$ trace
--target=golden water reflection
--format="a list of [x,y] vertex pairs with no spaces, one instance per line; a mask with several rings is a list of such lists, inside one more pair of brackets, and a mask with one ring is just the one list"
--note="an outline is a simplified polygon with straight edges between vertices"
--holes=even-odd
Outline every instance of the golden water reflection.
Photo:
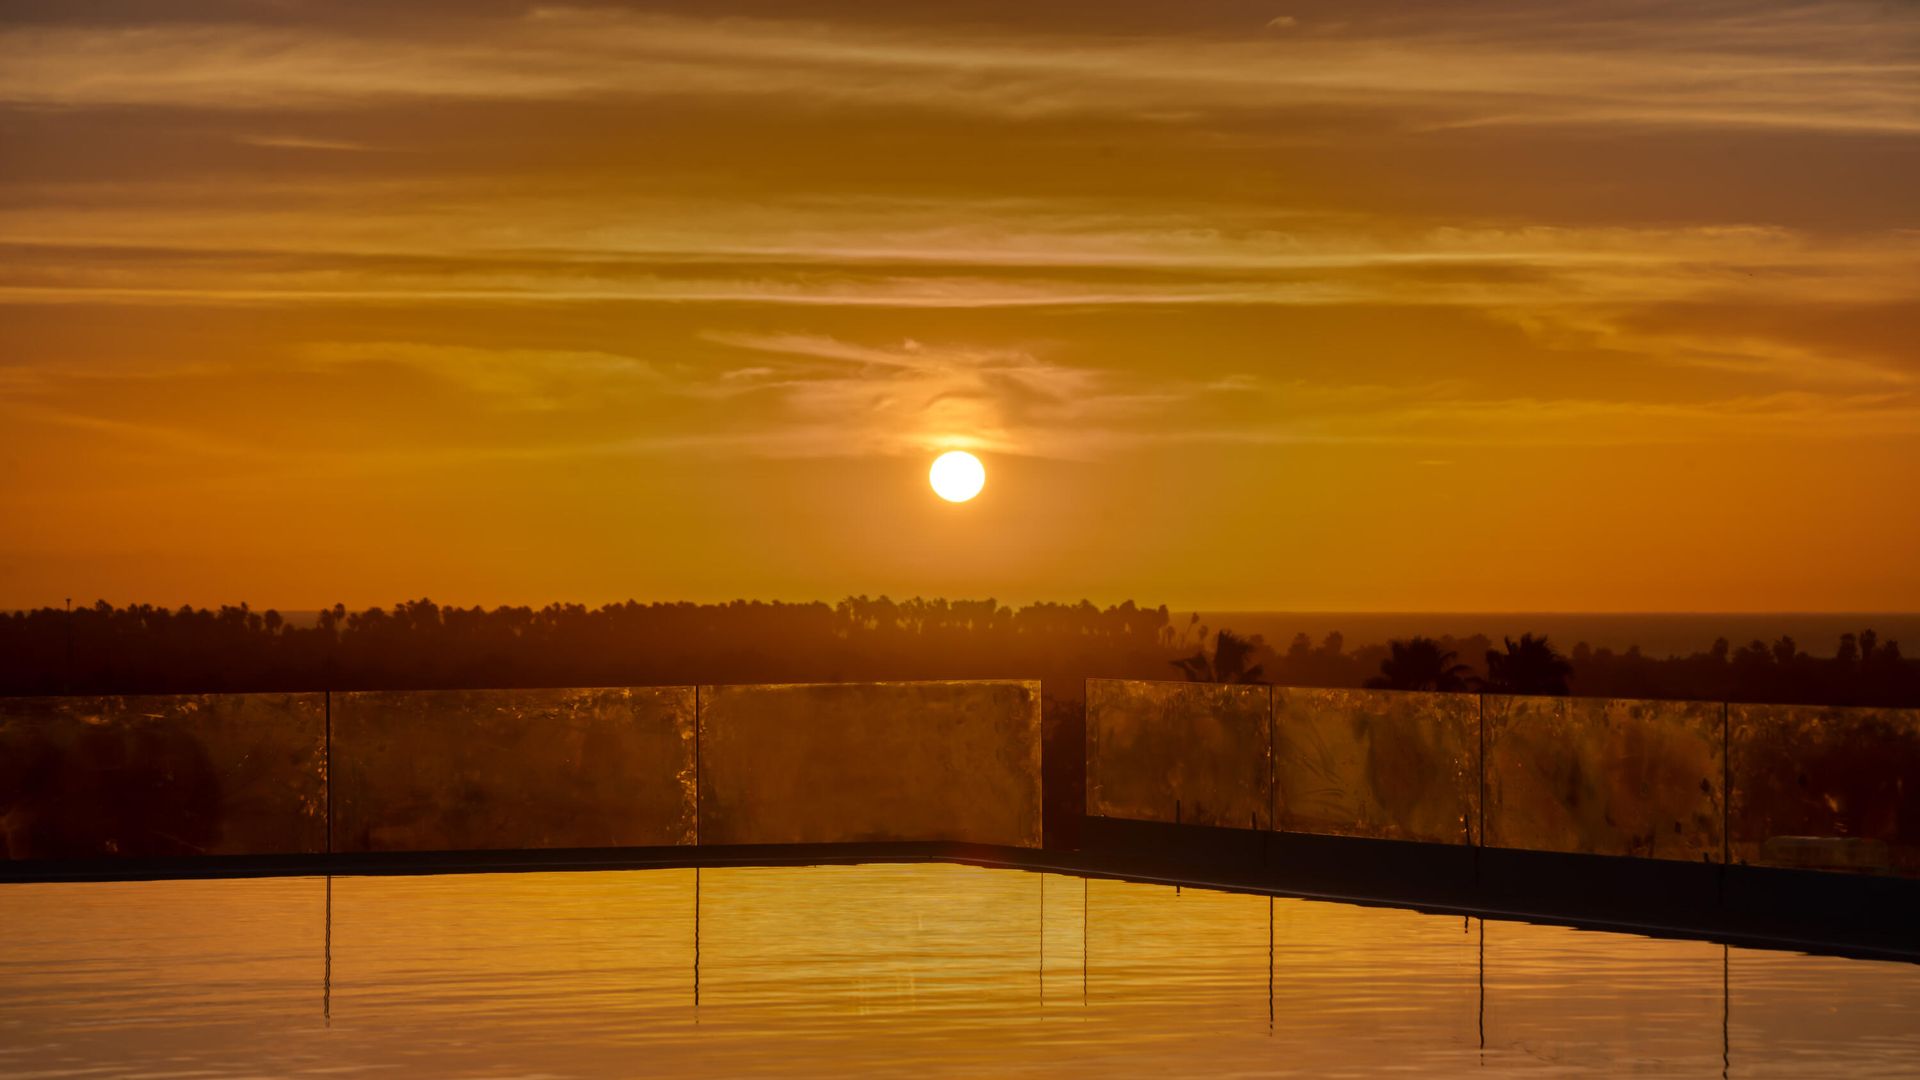
[[1828,958],[1376,908],[955,865],[893,865],[0,886],[0,1075],[46,1076],[128,1071],[282,1076],[396,1065],[423,1075],[1096,1074],[1104,1076],[1462,1074],[1466,1073],[1908,1076],[1920,1065],[1920,966]]

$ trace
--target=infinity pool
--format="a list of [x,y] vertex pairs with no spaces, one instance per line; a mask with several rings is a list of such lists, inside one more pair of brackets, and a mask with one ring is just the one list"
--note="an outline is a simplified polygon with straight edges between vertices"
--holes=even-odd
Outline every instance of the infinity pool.
[[1920,967],[1328,903],[946,864],[886,865],[0,886],[0,1073],[21,1077],[306,1075],[369,1071],[405,1076],[844,1075],[1350,1076],[1407,1075],[1913,1076],[1920,1073]]

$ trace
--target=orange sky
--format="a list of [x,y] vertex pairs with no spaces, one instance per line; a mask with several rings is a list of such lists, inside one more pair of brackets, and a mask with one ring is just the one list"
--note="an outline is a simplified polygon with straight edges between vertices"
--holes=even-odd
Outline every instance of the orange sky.
[[[92,600],[355,607],[426,594],[449,603],[836,597],[856,592],[1139,601],[1218,609],[1723,610],[1920,609],[1920,13],[1908,4],[1612,4],[697,3],[640,6],[317,3],[28,3],[0,21],[0,607]],[[924,470],[948,446],[975,449],[990,470],[985,495],[960,507],[933,498]]]

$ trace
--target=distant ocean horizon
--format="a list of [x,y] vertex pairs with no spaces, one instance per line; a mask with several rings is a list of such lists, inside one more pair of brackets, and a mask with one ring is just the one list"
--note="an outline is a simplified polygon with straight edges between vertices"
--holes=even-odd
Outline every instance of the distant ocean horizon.
[[[1524,633],[1545,634],[1563,653],[1583,641],[1591,646],[1622,652],[1636,644],[1649,657],[1685,656],[1709,650],[1716,638],[1725,637],[1735,648],[1757,639],[1771,644],[1783,635],[1792,637],[1800,649],[1816,656],[1832,656],[1842,634],[1872,629],[1882,641],[1899,640],[1906,655],[1920,655],[1920,613],[1754,613],[1526,613],[1202,611],[1198,620],[1212,630],[1227,628],[1239,634],[1256,634],[1283,651],[1297,633],[1305,633],[1317,644],[1330,632],[1341,632],[1347,649],[1415,635],[1465,637],[1481,633],[1495,640]],[[1189,612],[1178,612],[1174,625],[1186,625]]]

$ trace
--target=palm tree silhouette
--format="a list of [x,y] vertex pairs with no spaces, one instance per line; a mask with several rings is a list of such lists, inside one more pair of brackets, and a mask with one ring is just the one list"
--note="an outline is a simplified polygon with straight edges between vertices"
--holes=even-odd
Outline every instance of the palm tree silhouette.
[[1389,643],[1390,655],[1380,663],[1381,675],[1367,679],[1368,688],[1420,691],[1458,692],[1468,689],[1468,666],[1457,662],[1457,654],[1442,647],[1437,640],[1421,636],[1416,636],[1404,641],[1395,640]]
[[1174,666],[1183,673],[1188,681],[1223,683],[1253,683],[1259,681],[1263,673],[1263,665],[1255,664],[1249,667],[1248,662],[1261,644],[1259,635],[1245,639],[1228,630],[1220,630],[1216,636],[1214,652],[1210,658],[1203,648],[1190,657],[1171,661]]
[[1489,650],[1486,654],[1488,675],[1484,682],[1484,689],[1497,693],[1564,696],[1570,693],[1568,680],[1573,670],[1572,665],[1553,648],[1546,636],[1535,637],[1529,633],[1517,640],[1504,638],[1505,651]]

